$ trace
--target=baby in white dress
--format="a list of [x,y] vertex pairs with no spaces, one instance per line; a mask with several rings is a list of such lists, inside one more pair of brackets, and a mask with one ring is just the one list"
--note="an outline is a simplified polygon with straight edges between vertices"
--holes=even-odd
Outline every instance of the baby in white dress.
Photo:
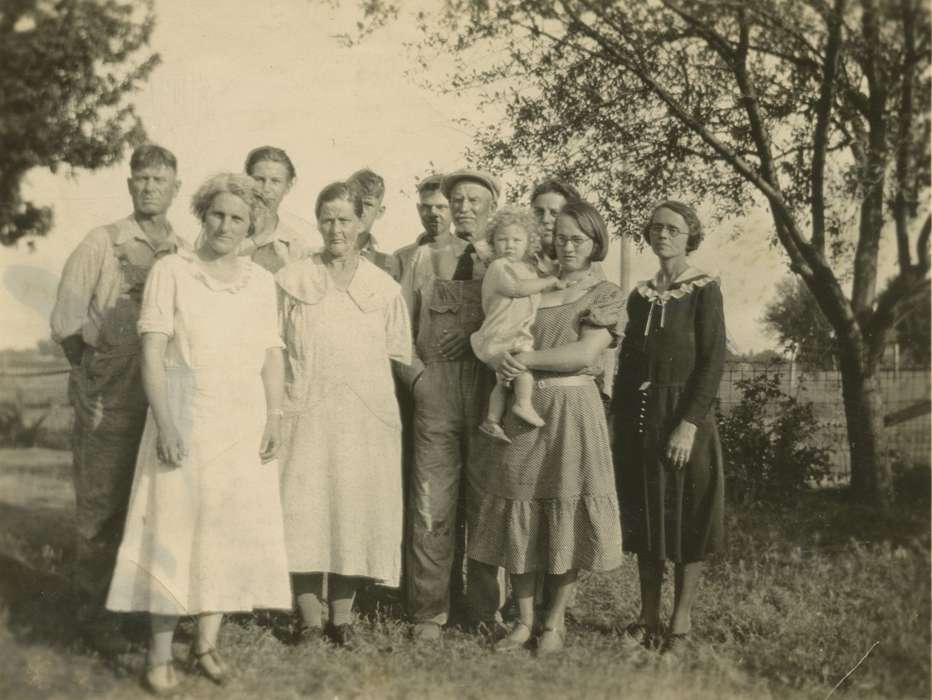
[[[485,363],[491,364],[504,352],[515,353],[533,350],[533,337],[531,329],[540,301],[541,292],[566,286],[554,275],[542,276],[538,259],[540,244],[537,221],[529,209],[517,207],[505,207],[498,212],[490,223],[486,237],[494,258],[485,273],[482,286],[482,305],[485,317],[483,324],[470,338],[475,355]],[[486,419],[479,426],[480,431],[499,440],[510,442],[501,425],[510,385],[499,374],[491,395]],[[524,372],[512,380],[514,400],[511,410],[514,415],[533,426],[540,427],[544,422],[532,406],[533,378],[530,372]]]

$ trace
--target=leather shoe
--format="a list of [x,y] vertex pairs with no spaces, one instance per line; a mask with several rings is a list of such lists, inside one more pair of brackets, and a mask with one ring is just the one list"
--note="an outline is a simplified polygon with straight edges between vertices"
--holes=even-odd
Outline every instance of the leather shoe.
[[346,624],[334,625],[328,624],[325,630],[325,635],[330,641],[338,646],[349,649],[355,646],[356,638],[356,633],[352,624]]
[[504,637],[495,643],[493,648],[496,653],[504,653],[518,651],[526,648],[532,636],[532,630],[527,624],[520,620],[516,620],[513,625],[511,631]]
[[639,622],[634,622],[623,628],[616,630],[623,638],[634,641],[649,650],[654,650],[659,648],[663,640],[662,631],[660,625],[652,626]]
[[212,647],[200,652],[195,651],[193,645],[190,654],[190,665],[192,670],[204,676],[217,685],[223,686],[227,679],[227,669],[226,665],[215,648]]
[[660,649],[660,653],[663,654],[675,653],[677,650],[681,651],[689,639],[689,633],[669,633],[664,639]]
[[442,635],[442,627],[438,623],[431,621],[423,621],[415,624],[411,631],[411,635],[412,639],[418,641],[435,642],[440,640]]
[[559,629],[549,626],[545,626],[538,640],[537,651],[537,656],[544,656],[559,653],[564,648],[565,634],[565,629]]
[[[147,668],[142,679],[142,683],[145,689],[154,695],[163,697],[173,695],[176,691],[180,683],[175,672],[175,666],[173,660],[168,662]],[[165,670],[164,675],[160,670],[164,668]]]

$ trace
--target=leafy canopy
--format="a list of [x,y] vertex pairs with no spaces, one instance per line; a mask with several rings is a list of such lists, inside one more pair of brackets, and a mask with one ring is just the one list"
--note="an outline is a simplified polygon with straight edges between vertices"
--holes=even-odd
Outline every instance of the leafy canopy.
[[111,0],[6,0],[0,7],[0,130],[0,244],[11,245],[24,236],[46,235],[53,223],[52,211],[47,207],[22,199],[21,180],[31,168],[48,167],[54,172],[63,165],[93,169],[110,165],[121,159],[125,146],[141,143],[145,137],[141,121],[127,98],[144,82],[159,61],[158,55],[144,53],[154,26],[153,0],[138,2]]

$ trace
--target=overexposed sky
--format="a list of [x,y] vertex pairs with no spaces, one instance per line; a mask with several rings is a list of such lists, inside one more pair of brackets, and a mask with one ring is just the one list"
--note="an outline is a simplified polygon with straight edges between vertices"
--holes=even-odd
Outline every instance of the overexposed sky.
[[[401,43],[418,38],[409,22],[396,22],[353,48],[343,47],[336,35],[353,31],[357,16],[354,2],[337,9],[313,0],[267,0],[261,3],[243,3],[226,0],[157,0],[158,22],[152,47],[163,59],[135,100],[151,140],[169,147],[178,156],[182,190],[169,215],[177,230],[193,242],[198,227],[188,208],[191,194],[206,177],[219,171],[239,171],[250,148],[267,144],[285,148],[296,165],[299,179],[281,208],[311,221],[314,197],[323,186],[367,165],[387,179],[386,213],[374,230],[383,248],[390,251],[413,240],[420,229],[415,208],[414,183],[427,172],[461,168],[463,152],[470,143],[470,132],[455,120],[475,113],[470,100],[438,95],[412,85],[402,74],[412,66]],[[29,347],[49,335],[48,320],[58,276],[67,256],[88,231],[132,212],[126,188],[127,165],[69,175],[35,171],[29,175],[25,195],[55,208],[55,229],[30,252],[25,245],[0,249],[0,277],[5,285],[0,307],[4,331],[0,347]],[[729,335],[741,351],[771,347],[758,322],[763,306],[786,271],[783,253],[766,245],[769,216],[762,211],[742,222],[743,236],[732,241],[732,229],[710,231],[706,243],[694,256],[694,264],[723,278]],[[633,279],[650,277],[657,265],[649,252],[634,253]],[[619,247],[615,245],[606,265],[610,275],[617,275]]]

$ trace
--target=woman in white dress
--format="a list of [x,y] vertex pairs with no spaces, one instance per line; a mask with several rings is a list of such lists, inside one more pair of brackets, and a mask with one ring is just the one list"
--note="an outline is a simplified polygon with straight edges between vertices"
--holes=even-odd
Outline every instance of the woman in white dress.
[[274,460],[280,444],[284,364],[277,322],[276,293],[272,275],[236,251],[252,227],[265,201],[249,176],[228,174],[210,178],[194,196],[191,207],[203,226],[197,250],[168,256],[156,262],[147,281],[138,328],[142,338],[144,387],[151,406],[140,448],[125,530],[107,602],[109,610],[150,612],[152,634],[144,683],[155,693],[170,692],[178,683],[173,665],[172,638],[179,615],[198,615],[198,630],[191,652],[192,667],[218,684],[224,681],[227,670],[216,649],[223,612],[292,607],[277,472]]
[[356,590],[370,580],[397,587],[401,568],[402,511],[401,428],[390,361],[410,362],[411,336],[408,314],[399,287],[390,276],[360,256],[355,244],[361,229],[362,202],[359,194],[343,183],[333,183],[318,195],[315,212],[324,243],[324,251],[285,267],[275,277],[281,292],[282,327],[286,347],[287,369],[281,481],[287,551],[293,586],[304,626],[298,641],[317,637],[321,629],[323,580],[326,573],[330,614],[326,635],[335,643],[346,646],[352,642],[351,610]]

